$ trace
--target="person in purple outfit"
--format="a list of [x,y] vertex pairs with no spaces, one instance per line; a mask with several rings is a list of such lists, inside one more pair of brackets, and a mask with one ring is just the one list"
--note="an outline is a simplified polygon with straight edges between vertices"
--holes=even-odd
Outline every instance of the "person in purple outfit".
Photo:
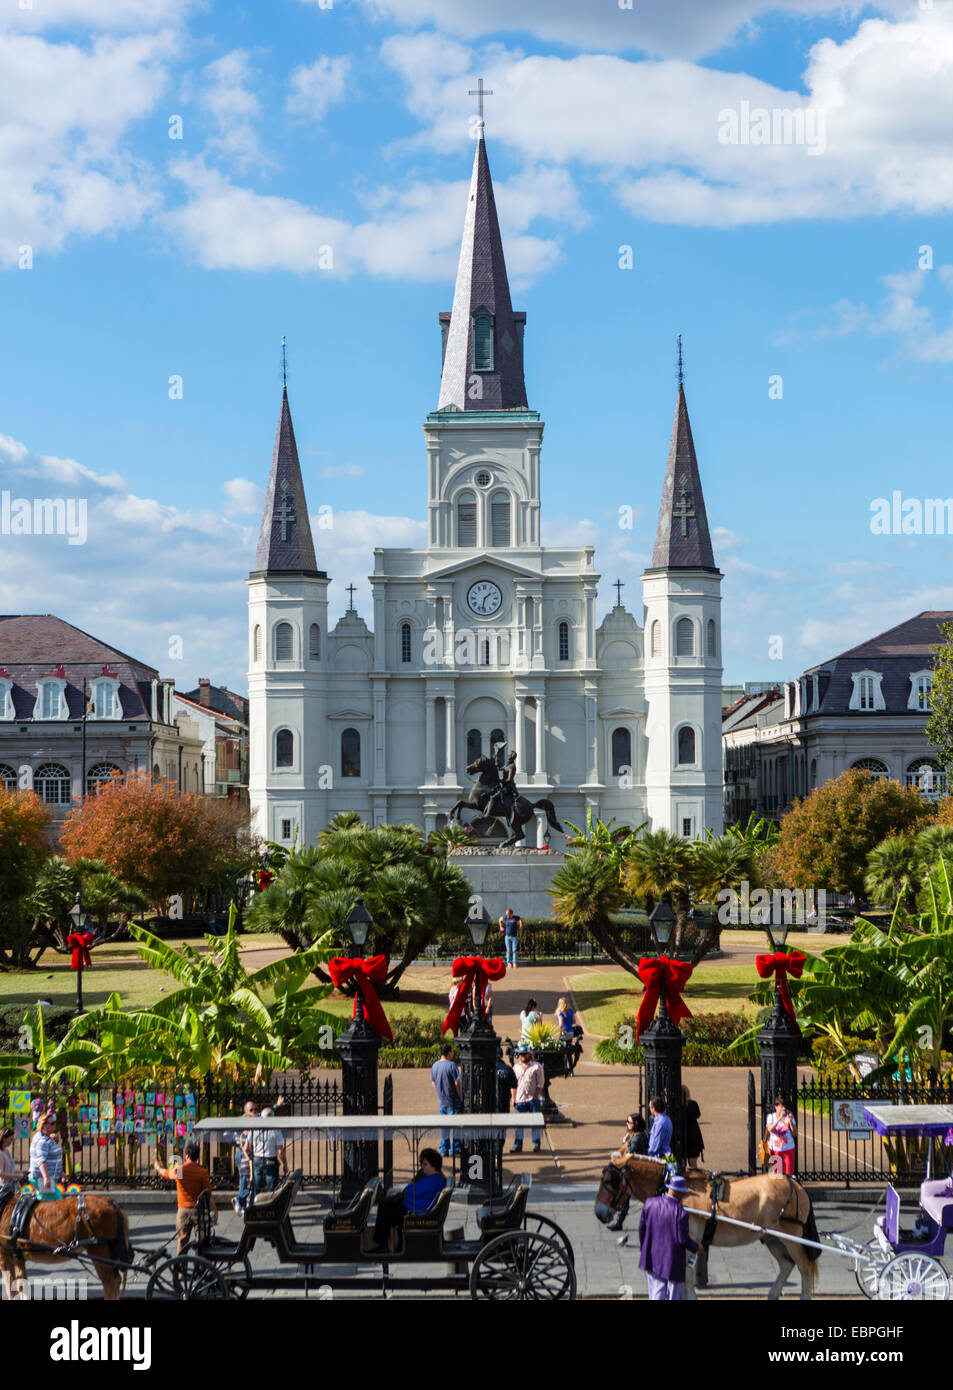
[[639,1227],[640,1251],[639,1266],[647,1275],[650,1301],[679,1300],[684,1298],[686,1271],[686,1249],[696,1253],[700,1247],[690,1234],[688,1217],[681,1200],[690,1190],[684,1178],[675,1174],[669,1178],[666,1194],[647,1199],[643,1205]]

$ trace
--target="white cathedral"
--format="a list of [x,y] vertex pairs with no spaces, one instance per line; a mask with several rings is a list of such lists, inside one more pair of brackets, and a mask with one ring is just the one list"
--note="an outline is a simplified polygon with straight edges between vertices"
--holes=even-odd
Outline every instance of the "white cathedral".
[[316,559],[286,389],[283,395],[254,570],[249,577],[250,801],[258,833],[277,842],[310,844],[337,811],[354,810],[370,823],[414,822],[426,831],[441,826],[472,781],[465,768],[481,756],[516,757],[517,783],[531,802],[550,797],[560,820],[583,824],[586,814],[636,824],[644,820],[692,839],[722,825],[720,573],[715,564],[683,387],[679,388],[652,563],[642,576],[643,623],[618,603],[596,627],[597,574],[592,547],[543,548],[540,543],[542,419],[527,403],[523,363],[525,315],[513,310],[481,121],[451,313],[440,313],[444,364],[437,408],[424,419],[429,536],[423,549],[377,549],[374,553],[372,630],[353,607],[328,630],[328,575]]

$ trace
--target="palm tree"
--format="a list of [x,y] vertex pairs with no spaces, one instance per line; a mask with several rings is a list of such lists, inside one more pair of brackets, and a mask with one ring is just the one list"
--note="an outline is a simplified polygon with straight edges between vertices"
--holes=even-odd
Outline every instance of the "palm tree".
[[674,949],[678,950],[689,919],[695,852],[690,842],[668,830],[660,829],[646,833],[633,845],[623,872],[623,884],[632,895],[642,897],[648,911],[660,900],[664,899],[675,911]]
[[609,915],[622,905],[627,895],[622,884],[618,867],[590,844],[575,853],[567,855],[562,866],[553,877],[550,889],[556,920],[566,926],[589,933],[610,958],[631,973],[638,973],[638,957],[625,949],[612,925]]
[[923,854],[917,849],[917,841],[907,836],[895,835],[884,839],[867,855],[867,869],[864,881],[866,891],[874,902],[894,904],[901,900],[907,913],[916,912],[917,896],[922,884]]

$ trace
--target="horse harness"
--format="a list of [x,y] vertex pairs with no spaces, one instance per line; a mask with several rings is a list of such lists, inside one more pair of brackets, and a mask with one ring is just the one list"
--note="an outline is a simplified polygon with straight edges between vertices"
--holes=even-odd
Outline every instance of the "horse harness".
[[[710,1178],[709,1196],[710,1200],[710,1213],[701,1237],[701,1246],[707,1253],[715,1238],[718,1224],[717,1204],[726,1198],[729,1184],[725,1174],[711,1173]],[[788,1177],[789,1190],[777,1219],[800,1227],[803,1234],[807,1223],[799,1219],[797,1214],[799,1207],[798,1196],[793,1181]],[[785,1208],[793,1196],[795,1215],[785,1216]]]
[[[100,1244],[101,1240],[92,1229],[84,1197],[81,1192],[77,1195],[76,1224],[72,1238],[67,1243],[59,1243],[55,1234],[44,1225],[37,1212],[40,1202],[34,1192],[20,1190],[12,1213],[10,1230],[7,1239],[14,1255],[27,1253],[31,1250],[58,1256],[66,1256],[87,1246]],[[42,1232],[54,1239],[54,1246],[29,1239],[29,1230],[32,1218]],[[18,1190],[10,1183],[0,1190],[0,1217]],[[86,1238],[79,1238],[83,1224],[89,1233]]]

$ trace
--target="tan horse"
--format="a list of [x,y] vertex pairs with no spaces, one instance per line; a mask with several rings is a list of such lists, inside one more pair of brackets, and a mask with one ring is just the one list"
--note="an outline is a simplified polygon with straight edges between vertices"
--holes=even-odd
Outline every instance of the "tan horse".
[[9,1233],[16,1199],[8,1202],[0,1217],[0,1274],[7,1300],[17,1296],[28,1299],[26,1262],[55,1263],[74,1258],[75,1254],[53,1254],[58,1248],[77,1243],[77,1253],[91,1263],[102,1285],[105,1300],[116,1300],[125,1286],[126,1270],[116,1266],[129,1262],[132,1257],[127,1216],[108,1196],[93,1194],[38,1203],[34,1208],[24,1238],[14,1244]]
[[[803,1187],[791,1177],[762,1174],[749,1177],[724,1179],[725,1195],[716,1205],[717,1214],[808,1240],[818,1240],[818,1235],[810,1197]],[[712,1244],[720,1248],[735,1247],[761,1239],[778,1264],[778,1275],[768,1294],[770,1300],[778,1299],[785,1283],[795,1266],[801,1274],[801,1300],[809,1300],[813,1292],[819,1253],[801,1245],[766,1236],[721,1222],[717,1224]],[[631,1197],[640,1202],[657,1193],[665,1173],[663,1160],[641,1155],[631,1155],[622,1163],[617,1163],[625,1175]],[[685,1175],[692,1192],[682,1200],[690,1215],[691,1234],[699,1241],[711,1211],[708,1172],[690,1169]],[[706,1268],[700,1254],[700,1268]]]

